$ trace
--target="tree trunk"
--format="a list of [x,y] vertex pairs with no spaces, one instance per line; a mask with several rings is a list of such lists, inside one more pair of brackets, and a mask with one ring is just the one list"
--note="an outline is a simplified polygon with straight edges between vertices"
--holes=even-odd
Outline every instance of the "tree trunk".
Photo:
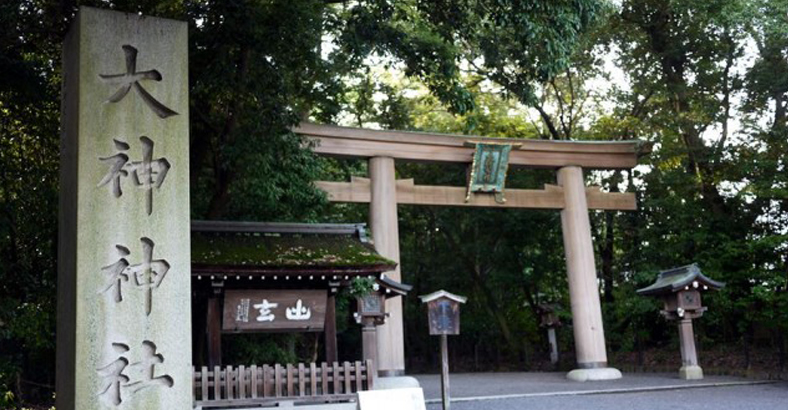
[[[230,185],[233,179],[233,174],[228,170],[217,169],[216,172],[216,179],[213,194],[209,203],[208,209],[206,217],[210,220],[215,219],[220,219],[221,216],[226,209],[230,199]],[[221,165],[217,164],[218,168]]]
[[785,97],[784,93],[780,92],[776,92],[772,95],[775,102],[775,108],[774,121],[772,127],[773,130],[777,131],[785,128],[786,124],[786,114]]

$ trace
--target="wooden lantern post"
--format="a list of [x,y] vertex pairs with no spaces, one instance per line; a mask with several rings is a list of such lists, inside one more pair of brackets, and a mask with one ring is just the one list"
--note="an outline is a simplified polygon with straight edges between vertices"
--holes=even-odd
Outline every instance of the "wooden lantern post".
[[377,347],[378,342],[377,337],[377,326],[384,324],[386,316],[385,305],[385,295],[376,291],[367,294],[363,296],[357,297],[357,301],[358,311],[355,316],[357,321],[362,325],[362,353],[364,361],[371,360],[375,368],[369,373],[377,375],[378,366]]
[[556,312],[558,306],[554,304],[540,304],[537,308],[540,314],[540,327],[546,328],[548,333],[548,339],[550,346],[550,360],[553,365],[557,365],[559,360],[559,354],[556,333],[556,328],[561,326],[562,324]]
[[637,291],[638,295],[655,296],[661,297],[664,302],[664,308],[660,313],[669,320],[678,320],[682,366],[679,371],[679,377],[688,380],[703,379],[703,372],[698,362],[692,323],[692,319],[701,317],[707,309],[701,305],[701,291],[720,290],[725,284],[711,279],[703,275],[696,264],[686,265],[660,272],[656,282],[649,286]]
[[430,335],[441,335],[441,356],[442,362],[441,383],[443,410],[450,410],[449,365],[447,339],[447,335],[458,335],[460,327],[459,318],[459,305],[466,302],[467,298],[465,297],[452,294],[443,290],[419,297],[422,301],[428,305],[428,318]]
[[400,296],[405,296],[413,287],[396,281],[383,274],[374,283],[372,292],[356,297],[357,312],[353,315],[362,328],[362,353],[364,361],[372,363],[375,368],[370,370],[369,374],[377,377],[380,370],[378,351],[378,327],[385,324],[389,314],[386,309],[387,305],[387,299]]

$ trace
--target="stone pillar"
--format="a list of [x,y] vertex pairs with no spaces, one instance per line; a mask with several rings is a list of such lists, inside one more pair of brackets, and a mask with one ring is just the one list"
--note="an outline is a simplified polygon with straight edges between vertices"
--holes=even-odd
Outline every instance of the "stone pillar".
[[558,170],[558,183],[563,187],[565,204],[561,216],[573,321],[573,327],[578,368],[567,375],[570,379],[579,381],[611,379],[621,378],[621,374],[617,369],[608,368],[600,302],[585,187],[582,168],[577,166],[567,166]]
[[680,378],[688,380],[694,380],[703,379],[703,373],[702,369],[698,364],[693,328],[691,319],[684,318],[679,321],[680,350],[681,348],[682,366],[679,372]]
[[63,68],[58,295],[56,406],[58,410],[137,409],[184,409],[192,407],[192,360],[189,191],[188,70],[187,23],[82,7],[71,27],[63,48]]
[[[399,263],[400,259],[395,172],[395,162],[393,158],[387,157],[374,157],[369,160],[369,174],[371,182],[370,223],[375,249],[383,256]],[[378,327],[378,368],[381,376],[398,376],[404,374],[404,348],[402,306],[402,298],[389,298],[386,302],[386,311],[390,314],[385,324]],[[394,271],[386,272],[386,275],[396,281],[401,282],[401,274],[399,264]]]

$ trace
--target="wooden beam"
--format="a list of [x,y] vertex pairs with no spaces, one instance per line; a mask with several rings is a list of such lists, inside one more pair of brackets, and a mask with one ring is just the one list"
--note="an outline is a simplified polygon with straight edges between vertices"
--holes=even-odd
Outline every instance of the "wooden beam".
[[600,187],[596,186],[591,187],[586,187],[587,201],[589,209],[598,210],[610,210],[633,211],[637,210],[637,203],[635,193],[619,193],[603,192]]
[[[466,202],[466,188],[462,187],[415,185],[412,179],[396,180],[397,204],[485,207],[502,208],[564,209],[564,194],[562,186],[552,185],[545,185],[545,190],[517,189],[509,189],[505,191],[506,202],[502,204],[496,203],[492,194],[473,194],[470,200]],[[368,178],[353,177],[350,182],[315,181],[316,186],[326,192],[330,201],[336,202],[370,203],[370,182]],[[600,191],[598,187],[586,187],[588,205],[590,209],[607,210],[637,210],[634,193],[609,193]]]
[[521,145],[511,151],[509,161],[510,165],[515,167],[556,168],[572,165],[593,169],[628,169],[637,165],[639,156],[649,153],[651,149],[650,145],[641,141],[628,141],[594,142],[491,138],[418,132],[388,131],[302,123],[293,130],[315,142],[314,152],[328,156],[364,158],[379,156],[411,161],[470,163],[475,149],[465,143],[480,141],[509,142]]
[[353,235],[357,235],[365,230],[365,224],[353,224],[303,223],[259,222],[212,220],[193,220],[191,223],[191,231],[196,232],[265,233],[291,234]]

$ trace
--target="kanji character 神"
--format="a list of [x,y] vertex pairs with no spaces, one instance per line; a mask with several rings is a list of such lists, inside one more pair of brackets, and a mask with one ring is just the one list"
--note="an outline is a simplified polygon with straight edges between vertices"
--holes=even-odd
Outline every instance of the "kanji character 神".
[[121,257],[114,263],[103,267],[102,271],[108,278],[106,285],[98,293],[104,293],[114,288],[114,299],[116,303],[122,301],[121,283],[132,277],[137,288],[142,288],[145,293],[145,307],[146,315],[151,315],[153,290],[159,287],[170,268],[170,264],[165,259],[153,259],[154,243],[150,238],[142,237],[140,241],[142,245],[142,261],[137,264],[131,265],[126,258],[130,253],[128,248],[118,244],[116,248]]
[[129,161],[129,156],[124,153],[130,149],[130,145],[121,140],[115,139],[113,141],[118,153],[108,157],[99,157],[100,161],[107,163],[109,167],[108,171],[98,184],[100,187],[111,183],[111,191],[116,198],[122,196],[122,178],[133,176],[133,183],[142,189],[146,190],[146,210],[148,215],[152,214],[153,202],[153,188],[159,189],[163,183],[171,166],[166,158],[153,159],[154,141],[143,135],[140,139],[142,147],[142,161]]

